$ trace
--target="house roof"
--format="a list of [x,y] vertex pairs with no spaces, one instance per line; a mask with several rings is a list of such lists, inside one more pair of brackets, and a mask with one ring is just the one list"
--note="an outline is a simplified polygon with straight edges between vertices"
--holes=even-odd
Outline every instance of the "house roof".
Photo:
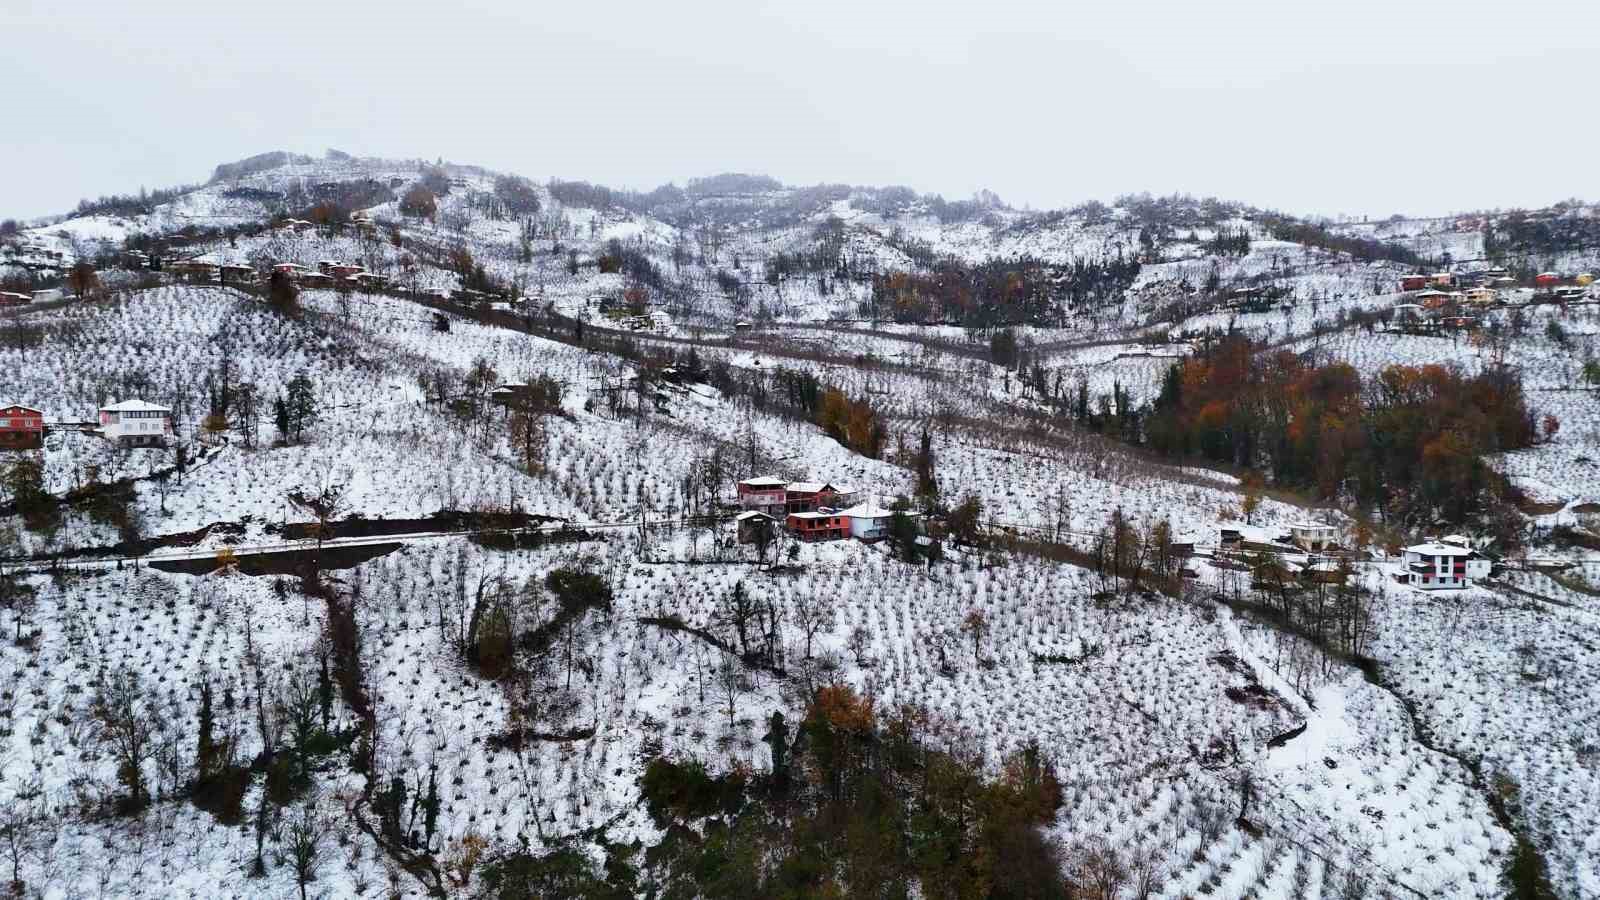
[[1465,547],[1437,542],[1429,542],[1411,546],[1405,548],[1406,552],[1432,556],[1466,556],[1471,555],[1472,551]]
[[1331,530],[1337,527],[1329,524],[1310,522],[1297,522],[1290,524],[1289,528],[1302,530],[1311,529],[1326,529]]
[[839,514],[851,518],[888,518],[893,516],[894,512],[879,506],[873,499],[864,502],[840,511]]
[[0,402],[0,410],[10,409],[14,408],[43,415],[42,410],[18,403],[12,403]]
[[808,520],[837,517],[841,515],[838,511],[810,511],[806,512],[789,513],[789,517]]
[[149,411],[170,412],[170,408],[151,403],[138,399],[129,399],[109,406],[101,407],[102,411],[115,412],[138,411]]
[[760,476],[741,480],[738,484],[753,487],[783,487],[787,485],[787,480],[773,476]]
[[825,482],[792,482],[787,484],[787,490],[795,492],[806,493],[819,493],[826,489],[831,489],[831,485]]
[[739,514],[735,516],[735,520],[741,522],[756,518],[767,519],[771,519],[772,517],[762,512],[754,510],[750,510]]

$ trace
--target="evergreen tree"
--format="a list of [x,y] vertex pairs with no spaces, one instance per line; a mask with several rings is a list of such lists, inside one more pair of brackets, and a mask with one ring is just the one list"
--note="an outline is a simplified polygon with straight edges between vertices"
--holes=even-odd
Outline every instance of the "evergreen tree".
[[285,403],[288,423],[292,429],[295,442],[301,440],[305,428],[315,422],[318,417],[314,385],[306,373],[302,371],[295,376],[288,385],[288,395]]
[[317,692],[322,731],[328,732],[330,715],[333,696],[333,684],[329,671],[327,654],[321,655]]
[[934,458],[931,435],[925,424],[920,435],[920,441],[917,459],[917,494],[930,500],[938,497],[938,486],[934,470]]
[[61,524],[61,511],[55,497],[45,489],[43,464],[40,458],[33,454],[29,454],[13,461],[6,471],[5,487],[11,496],[14,507],[28,529],[51,535]]

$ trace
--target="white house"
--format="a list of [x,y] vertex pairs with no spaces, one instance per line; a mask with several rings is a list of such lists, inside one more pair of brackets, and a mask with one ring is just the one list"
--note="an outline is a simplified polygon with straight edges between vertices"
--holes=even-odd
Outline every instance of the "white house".
[[1407,547],[1404,552],[1403,579],[1410,586],[1423,589],[1458,589],[1468,587],[1471,579],[1487,577],[1490,571],[1490,561],[1472,549],[1464,537],[1452,536],[1446,539]]
[[130,399],[99,409],[99,432],[106,438],[124,445],[135,446],[161,445],[172,432],[172,418],[170,408],[135,399]]
[[1290,524],[1291,542],[1305,551],[1321,551],[1334,544],[1336,537],[1336,530],[1335,526],[1316,523],[1303,522]]
[[882,539],[888,537],[894,512],[880,506],[871,499],[843,510],[840,514],[847,518],[850,524],[850,533],[852,537],[866,541]]

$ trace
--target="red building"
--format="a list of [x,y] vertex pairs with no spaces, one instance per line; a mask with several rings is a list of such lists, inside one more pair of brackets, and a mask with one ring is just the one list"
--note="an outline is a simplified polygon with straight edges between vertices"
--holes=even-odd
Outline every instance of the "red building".
[[0,447],[11,448],[33,448],[41,445],[44,429],[42,411],[21,405],[14,404],[0,407]]
[[786,521],[787,528],[800,540],[809,542],[820,541],[842,540],[849,537],[851,528],[850,519],[835,510],[798,512],[789,514]]
[[1428,278],[1423,275],[1409,275],[1403,276],[1400,280],[1400,287],[1402,291],[1417,291],[1422,290],[1428,286]]
[[808,512],[827,506],[834,506],[838,494],[828,482],[790,482],[784,490],[784,507],[791,512]]
[[1537,287],[1552,287],[1559,283],[1560,277],[1557,273],[1547,272],[1535,276],[1534,282]]
[[747,478],[737,483],[736,488],[739,504],[744,509],[757,511],[776,516],[786,511],[786,479],[769,476]]

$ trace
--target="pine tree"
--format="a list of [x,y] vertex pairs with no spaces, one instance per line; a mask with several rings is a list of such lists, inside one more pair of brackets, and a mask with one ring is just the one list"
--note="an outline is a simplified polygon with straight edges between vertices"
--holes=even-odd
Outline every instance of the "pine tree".
[[333,685],[329,671],[327,655],[323,654],[320,660],[320,669],[317,692],[322,730],[326,733],[328,732],[333,693]]
[[781,790],[788,782],[787,742],[788,730],[783,714],[775,710],[770,717],[768,733],[765,738],[769,745],[772,762],[773,781]]
[[285,403],[288,421],[292,428],[294,437],[297,442],[301,439],[304,429],[315,422],[318,417],[314,385],[303,370],[295,376],[288,385],[288,395]]
[[925,424],[920,435],[920,446],[917,458],[917,494],[931,500],[938,497],[938,486],[934,468],[934,456],[932,448],[932,437]]

